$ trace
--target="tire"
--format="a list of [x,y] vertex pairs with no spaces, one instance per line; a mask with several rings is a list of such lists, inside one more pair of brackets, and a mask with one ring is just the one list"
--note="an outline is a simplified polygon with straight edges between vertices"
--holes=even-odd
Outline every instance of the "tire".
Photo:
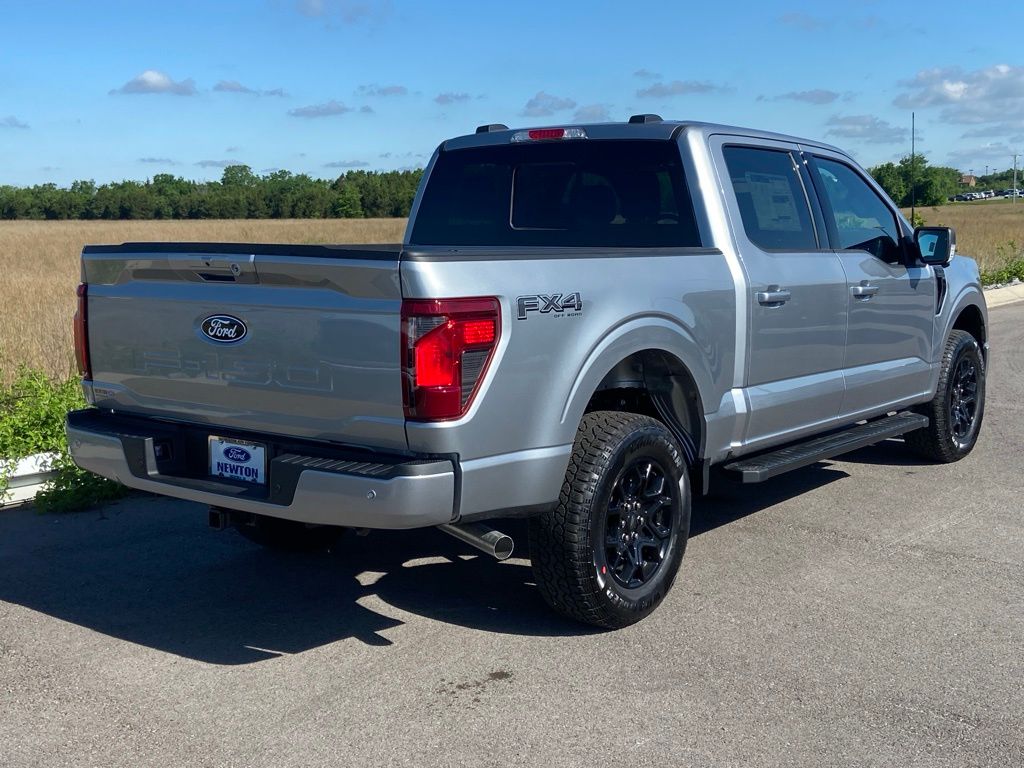
[[674,582],[685,549],[690,523],[690,491],[685,462],[676,441],[660,421],[638,414],[601,411],[585,415],[578,430],[573,451],[557,507],[530,519],[529,540],[533,571],[540,594],[552,608],[566,617],[611,630],[633,624],[653,612],[665,597]]
[[308,525],[298,522],[260,515],[253,515],[248,520],[235,524],[235,530],[246,539],[271,550],[294,552],[312,552],[329,550],[338,540],[345,529],[341,527]]
[[915,409],[931,419],[928,427],[906,434],[905,439],[908,446],[923,457],[942,463],[956,462],[968,455],[976,443],[984,416],[985,394],[985,363],[977,340],[965,331],[955,330],[950,333],[943,353],[937,391],[932,401]]

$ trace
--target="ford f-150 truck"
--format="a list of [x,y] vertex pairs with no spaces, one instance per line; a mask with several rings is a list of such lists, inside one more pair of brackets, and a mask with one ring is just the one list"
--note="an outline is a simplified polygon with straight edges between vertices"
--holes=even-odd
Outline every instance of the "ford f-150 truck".
[[986,309],[975,261],[955,254],[955,233],[947,228],[911,227],[876,183],[843,151],[819,142],[761,131],[636,115],[626,123],[511,130],[494,124],[441,144],[426,167],[401,246],[318,246],[194,243],[133,243],[84,247],[75,332],[88,409],[69,414],[66,432],[77,465],[137,489],[209,504],[211,521],[270,546],[314,545],[345,529],[402,529],[436,526],[502,559],[511,552],[511,539],[481,521],[528,515],[530,555],[539,592],[554,609],[583,622],[615,628],[637,621],[656,608],[675,580],[689,532],[691,498],[721,476],[751,483],[896,436],[927,459],[951,463],[972,451],[983,419],[987,349]]

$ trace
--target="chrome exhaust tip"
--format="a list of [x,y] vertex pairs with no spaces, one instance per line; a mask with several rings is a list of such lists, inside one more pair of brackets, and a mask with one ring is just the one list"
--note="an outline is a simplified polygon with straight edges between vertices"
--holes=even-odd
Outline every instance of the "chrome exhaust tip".
[[442,531],[460,540],[501,561],[508,559],[512,554],[514,547],[513,539],[509,536],[480,523],[469,523],[465,524],[443,524],[437,527]]

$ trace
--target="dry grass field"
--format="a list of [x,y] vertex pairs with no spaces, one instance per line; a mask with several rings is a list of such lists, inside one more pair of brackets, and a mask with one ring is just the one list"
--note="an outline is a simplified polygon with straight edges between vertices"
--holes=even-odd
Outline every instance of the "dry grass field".
[[[928,226],[950,226],[957,230],[957,252],[977,259],[982,271],[996,270],[1004,266],[1007,260],[1020,257],[1024,249],[1024,201],[1013,202],[995,198],[994,200],[950,204],[937,207],[918,207],[917,212]],[[910,209],[904,209],[905,213],[909,219]]]
[[0,221],[0,384],[7,382],[21,362],[62,378],[74,370],[71,320],[75,306],[75,288],[79,281],[79,255],[84,244],[136,241],[211,241],[299,243],[400,242],[404,233],[405,219],[376,219],[354,220],[333,219],[327,220],[227,220],[165,221]]
[[[19,363],[25,363],[55,376],[64,376],[73,370],[71,319],[75,304],[74,291],[79,279],[79,255],[83,244],[134,241],[212,241],[297,243],[400,242],[406,221],[401,219],[334,220],[86,221],[0,221],[0,384],[8,381]],[[978,259],[984,271],[1000,268],[1010,258],[1020,257],[1024,244],[1024,202],[988,201],[917,209],[927,224],[956,227],[960,252]]]

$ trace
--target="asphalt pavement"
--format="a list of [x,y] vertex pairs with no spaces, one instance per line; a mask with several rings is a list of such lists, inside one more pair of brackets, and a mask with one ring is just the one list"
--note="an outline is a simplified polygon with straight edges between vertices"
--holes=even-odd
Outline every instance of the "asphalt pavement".
[[[980,444],[969,458],[950,467],[920,463],[895,440],[755,486],[728,486],[696,504],[693,535],[676,586],[656,613],[638,626],[602,633],[559,619],[543,606],[523,558],[498,564],[433,530],[346,538],[335,552],[312,556],[266,552],[231,531],[212,532],[199,505],[141,496],[75,515],[39,515],[28,509],[0,512],[0,766],[25,766],[563,766],[1024,766],[1024,303],[993,310],[987,411]],[[522,524],[508,528],[525,549]]]

